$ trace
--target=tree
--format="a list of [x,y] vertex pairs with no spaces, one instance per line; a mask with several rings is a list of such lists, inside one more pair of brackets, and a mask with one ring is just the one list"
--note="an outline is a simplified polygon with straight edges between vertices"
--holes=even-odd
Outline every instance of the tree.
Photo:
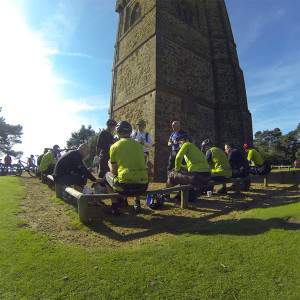
[[[5,118],[1,117],[0,118],[0,154],[8,154],[14,157],[20,156],[24,153],[20,151],[15,151],[12,149],[16,144],[20,144],[22,143],[21,139],[22,131],[22,126],[20,125],[11,125],[6,123]],[[0,111],[1,113],[2,109],[0,106]]]
[[88,125],[87,129],[84,125],[82,125],[79,131],[71,133],[71,137],[67,142],[67,147],[70,148],[76,148],[81,144],[85,143],[88,144],[89,139],[96,134],[94,130],[91,127],[91,125]]
[[281,131],[278,127],[273,130],[259,131],[255,133],[254,145],[258,150],[262,152],[268,161],[275,165],[280,164],[287,165],[292,164],[298,155],[300,148],[300,122],[296,130],[292,131],[285,135],[282,135]]
[[84,159],[85,164],[90,167],[91,165],[92,167],[93,160],[96,154],[96,147],[97,139],[97,135],[95,135],[91,137],[88,143],[88,144],[90,147],[90,152],[88,156]]

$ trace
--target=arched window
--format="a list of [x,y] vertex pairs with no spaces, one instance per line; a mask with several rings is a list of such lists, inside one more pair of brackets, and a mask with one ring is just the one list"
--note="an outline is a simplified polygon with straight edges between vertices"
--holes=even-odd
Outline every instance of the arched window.
[[141,15],[141,9],[140,4],[138,1],[134,6],[134,7],[131,13],[130,20],[130,26],[132,26],[138,19]]

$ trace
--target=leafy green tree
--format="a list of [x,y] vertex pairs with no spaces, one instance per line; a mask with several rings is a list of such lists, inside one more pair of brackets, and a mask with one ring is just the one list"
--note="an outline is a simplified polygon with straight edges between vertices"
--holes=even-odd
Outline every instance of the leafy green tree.
[[85,164],[89,167],[91,167],[93,162],[93,160],[96,154],[96,147],[97,139],[97,135],[95,135],[91,137],[88,143],[88,144],[90,147],[90,152],[88,156],[84,159]]
[[95,131],[92,129],[91,125],[88,125],[87,129],[84,125],[82,125],[79,131],[78,131],[71,133],[71,137],[67,142],[67,147],[70,148],[76,148],[81,144],[86,143],[88,144],[90,138],[96,135]]
[[299,151],[300,147],[300,124],[298,124],[298,126],[296,130],[292,131],[285,135],[280,138],[279,141],[280,143],[279,150],[284,153],[285,163],[286,164],[292,164],[296,159],[296,153]]
[[273,130],[259,131],[255,133],[254,145],[257,149],[263,153],[267,160],[268,160],[275,165],[279,164],[288,165],[292,164],[296,158],[298,154],[297,154],[300,148],[300,122],[296,130],[292,131],[285,135],[282,135],[281,131],[278,127]]
[[298,149],[298,151],[296,153],[296,159],[299,164],[300,162],[300,149]]
[[[21,139],[22,131],[22,126],[20,125],[11,125],[6,123],[5,118],[1,117],[0,118],[0,154],[8,154],[14,157],[19,157],[24,153],[20,151],[15,151],[12,149],[16,144],[20,144],[22,143]],[[2,109],[0,106],[0,113]]]
[[256,148],[264,155],[267,160],[271,162],[271,164],[278,164],[282,157],[282,153],[279,153],[279,139],[282,135],[282,131],[278,128],[273,129],[275,130],[268,130],[262,131],[264,132],[259,131],[255,133],[254,146]]

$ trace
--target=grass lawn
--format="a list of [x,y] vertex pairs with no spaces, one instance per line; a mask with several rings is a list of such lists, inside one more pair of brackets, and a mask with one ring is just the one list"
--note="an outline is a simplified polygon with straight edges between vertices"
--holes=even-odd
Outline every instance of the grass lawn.
[[242,213],[239,220],[231,219],[230,215],[222,220],[203,226],[199,226],[196,231],[171,238],[159,244],[143,244],[136,249],[88,248],[77,245],[64,245],[49,237],[28,228],[17,216],[21,199],[25,198],[25,191],[16,177],[0,177],[0,299],[173,299],[265,299],[300,300],[300,265],[299,261],[300,245],[299,225],[300,215],[300,202],[280,206],[255,209]]

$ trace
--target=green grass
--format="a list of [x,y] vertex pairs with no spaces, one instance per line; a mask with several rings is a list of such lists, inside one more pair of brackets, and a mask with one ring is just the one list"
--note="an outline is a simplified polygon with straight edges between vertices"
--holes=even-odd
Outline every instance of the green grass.
[[300,202],[287,205],[253,210],[242,215],[240,220],[223,220],[208,223],[191,233],[171,238],[160,244],[154,245],[144,244],[136,249],[85,248],[77,245],[63,245],[48,237],[27,228],[18,217],[20,200],[26,195],[15,177],[0,177],[0,299],[172,299],[279,299],[298,300],[300,295],[299,232],[285,221],[292,219],[300,220]]

